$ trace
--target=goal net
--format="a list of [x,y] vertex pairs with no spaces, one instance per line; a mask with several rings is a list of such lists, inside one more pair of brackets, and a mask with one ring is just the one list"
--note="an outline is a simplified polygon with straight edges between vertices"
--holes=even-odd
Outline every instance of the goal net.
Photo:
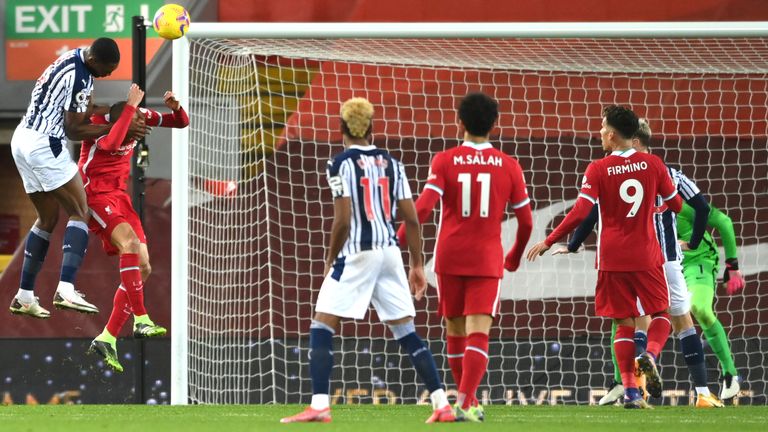
[[[175,88],[189,108],[191,127],[174,135],[173,403],[305,403],[309,401],[308,336],[314,301],[322,281],[323,259],[333,214],[332,201],[325,179],[325,162],[342,148],[338,116],[341,102],[353,96],[367,97],[376,107],[372,141],[404,162],[411,187],[417,195],[424,187],[432,155],[461,142],[455,111],[459,99],[470,91],[483,91],[499,101],[501,114],[491,142],[522,163],[533,204],[535,228],[529,245],[544,239],[575,201],[581,176],[589,162],[602,156],[599,135],[602,108],[609,104],[627,105],[649,121],[653,134],[652,151],[696,181],[709,200],[732,218],[737,235],[740,265],[748,283],[743,293],[729,297],[718,287],[714,308],[729,335],[737,367],[746,384],[736,403],[765,404],[768,357],[768,297],[758,295],[768,289],[768,76],[768,38],[723,36],[650,38],[570,36],[468,38],[451,36],[357,37],[261,38],[202,31],[174,44]],[[610,322],[594,315],[594,234],[584,252],[566,257],[544,257],[503,278],[501,312],[492,329],[489,368],[478,392],[483,404],[591,404],[601,397],[611,381]],[[372,310],[363,321],[345,321],[335,343],[331,395],[333,403],[423,403],[429,399],[404,354]],[[660,360],[664,380],[664,404],[691,404],[691,382],[675,337],[670,338]],[[417,303],[417,332],[428,341],[450,391],[456,391],[445,356],[444,333],[436,313],[437,300],[433,283],[426,299]],[[432,262],[438,215],[423,226],[426,259]],[[705,342],[711,389],[716,391],[720,369],[716,358]],[[511,212],[502,232],[506,251],[512,244],[517,224]]]

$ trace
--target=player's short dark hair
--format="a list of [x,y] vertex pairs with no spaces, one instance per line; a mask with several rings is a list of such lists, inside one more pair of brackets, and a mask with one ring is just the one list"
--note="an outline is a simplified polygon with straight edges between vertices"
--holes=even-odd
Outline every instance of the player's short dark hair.
[[96,61],[102,64],[115,64],[120,62],[120,52],[117,44],[112,38],[97,38],[91,45],[89,51],[93,56]]
[[458,109],[458,114],[468,133],[475,136],[484,136],[489,134],[499,116],[498,103],[492,98],[482,93],[468,93],[462,100]]
[[127,103],[126,101],[121,101],[111,105],[109,113],[109,120],[113,123],[117,121],[121,115]]
[[609,105],[603,109],[603,117],[605,117],[607,124],[617,130],[624,139],[630,139],[634,137],[639,127],[639,120],[637,115],[630,109],[626,107],[617,105]]

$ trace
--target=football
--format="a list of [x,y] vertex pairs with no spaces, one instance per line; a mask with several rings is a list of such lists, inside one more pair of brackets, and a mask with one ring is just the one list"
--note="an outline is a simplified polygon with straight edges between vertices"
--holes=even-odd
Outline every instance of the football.
[[189,28],[190,24],[190,19],[188,11],[182,6],[175,4],[166,4],[157,10],[153,20],[153,29],[163,38],[169,40],[177,39],[185,35]]

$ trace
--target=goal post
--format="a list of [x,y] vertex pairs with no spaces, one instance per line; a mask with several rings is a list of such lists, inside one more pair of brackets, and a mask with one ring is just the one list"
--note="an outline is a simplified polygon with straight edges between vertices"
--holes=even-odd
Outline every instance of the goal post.
[[[187,36],[173,42],[173,90],[190,113],[190,128],[174,131],[172,173],[172,403],[307,403],[310,390],[307,359],[309,322],[320,281],[333,207],[324,180],[325,161],[342,149],[337,118],[340,104],[351,95],[368,97],[375,106],[373,141],[402,160],[415,194],[424,187],[432,154],[460,142],[454,107],[467,91],[484,91],[500,101],[500,118],[491,142],[521,161],[534,206],[532,243],[543,239],[574,202],[580,178],[589,161],[602,157],[597,135],[602,107],[613,103],[629,105],[649,121],[654,134],[652,151],[696,181],[710,201],[733,218],[747,287],[742,295],[730,297],[719,291],[715,310],[730,336],[736,363],[747,384],[740,403],[766,404],[768,325],[760,321],[768,312],[768,299],[757,294],[768,287],[768,227],[764,222],[768,204],[768,32],[768,22],[617,23],[195,23]],[[590,241],[583,253],[560,258],[547,256],[503,278],[501,312],[491,336],[489,371],[480,388],[483,404],[595,403],[611,380],[610,323],[594,316],[594,241]],[[344,323],[336,344],[331,393],[336,403],[424,403],[424,390],[386,330],[371,312],[363,321]],[[691,387],[683,359],[672,336],[661,359],[665,383],[664,404],[688,403]],[[436,315],[434,283],[426,300],[417,304],[417,331],[428,340],[449,389],[455,389],[443,352],[444,335]],[[426,259],[432,261],[437,218],[424,225]],[[513,243],[516,223],[512,213],[502,227],[505,250]],[[717,360],[706,347],[711,389],[716,390]]]

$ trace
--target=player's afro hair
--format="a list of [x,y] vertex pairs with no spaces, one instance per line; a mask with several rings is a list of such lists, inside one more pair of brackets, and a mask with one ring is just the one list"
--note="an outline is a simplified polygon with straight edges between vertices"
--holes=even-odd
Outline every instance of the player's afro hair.
[[626,107],[617,105],[608,105],[603,111],[603,117],[605,117],[607,124],[617,130],[620,135],[625,139],[630,139],[634,137],[639,127],[639,120],[637,115],[630,109]]
[[357,138],[364,138],[370,131],[374,109],[372,104],[366,98],[356,97],[348,100],[341,106],[342,131],[352,137]]
[[492,98],[482,93],[468,93],[462,100],[458,109],[458,115],[468,133],[475,136],[484,136],[489,134],[499,116],[498,103]]
[[91,45],[89,51],[94,57],[97,62],[107,65],[119,63],[120,59],[120,52],[117,44],[112,38],[97,38]]

